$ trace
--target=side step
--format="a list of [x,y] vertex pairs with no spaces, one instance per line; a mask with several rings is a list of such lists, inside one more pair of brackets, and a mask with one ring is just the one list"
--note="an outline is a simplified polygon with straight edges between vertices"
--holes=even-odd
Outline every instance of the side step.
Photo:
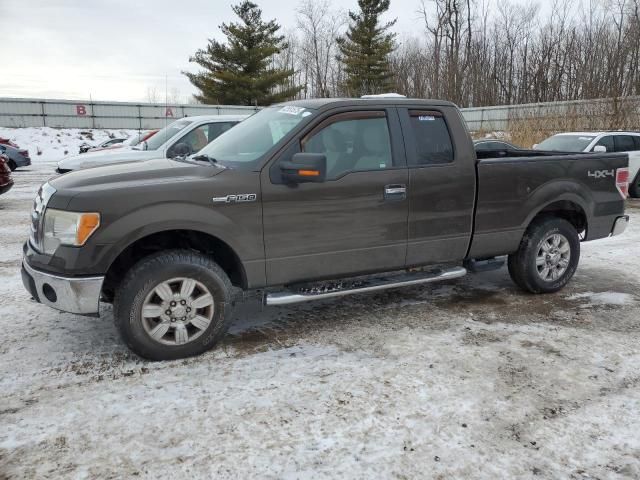
[[505,263],[506,256],[502,256],[498,257],[494,257],[482,259],[468,259],[463,262],[463,266],[469,271],[474,273],[487,272],[485,271],[497,270],[503,267]]
[[387,289],[436,282],[458,278],[466,275],[467,271],[464,267],[456,267],[432,272],[424,272],[410,273],[391,276],[372,278],[354,282],[349,287],[345,287],[343,282],[333,286],[302,288],[296,291],[292,290],[270,293],[266,295],[265,301],[266,305],[284,305],[314,300],[344,296],[352,294],[365,293]]

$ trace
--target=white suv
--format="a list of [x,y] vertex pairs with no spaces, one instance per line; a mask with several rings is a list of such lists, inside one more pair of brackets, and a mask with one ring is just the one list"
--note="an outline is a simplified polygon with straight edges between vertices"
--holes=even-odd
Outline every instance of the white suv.
[[558,134],[548,138],[539,144],[534,145],[533,149],[570,152],[627,152],[629,156],[629,193],[631,197],[640,197],[640,132],[605,131],[603,132],[570,132]]

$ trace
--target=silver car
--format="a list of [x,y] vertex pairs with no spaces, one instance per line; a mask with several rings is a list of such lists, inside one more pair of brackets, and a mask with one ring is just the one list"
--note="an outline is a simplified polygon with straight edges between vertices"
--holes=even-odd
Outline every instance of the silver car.
[[213,115],[201,116],[185,117],[170,124],[144,142],[131,148],[122,147],[118,149],[84,153],[67,157],[58,162],[56,170],[59,173],[66,173],[71,171],[106,165],[136,161],[142,161],[155,158],[173,158],[177,156],[189,155],[198,151],[220,135],[247,117],[245,116]]

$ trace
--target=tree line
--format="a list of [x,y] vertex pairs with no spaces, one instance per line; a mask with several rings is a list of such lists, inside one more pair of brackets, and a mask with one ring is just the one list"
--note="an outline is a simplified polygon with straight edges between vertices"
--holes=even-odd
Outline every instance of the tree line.
[[448,99],[463,107],[542,102],[640,95],[640,0],[588,0],[586,5],[575,0],[556,0],[543,12],[534,4],[522,4],[506,0],[490,5],[487,0],[423,0],[416,4],[416,31],[401,34],[393,31],[395,20],[383,21],[390,7],[390,0],[359,0],[357,10],[345,12],[333,6],[329,0],[303,0],[298,4],[296,25],[284,29],[274,20],[263,20],[260,8],[249,0],[245,0],[232,8],[239,20],[219,26],[227,39],[223,42],[211,39],[205,48],[197,51],[190,60],[201,67],[197,73],[184,72],[199,92],[195,98],[204,103],[251,104],[262,105],[293,98],[355,96],[393,91],[412,97]]

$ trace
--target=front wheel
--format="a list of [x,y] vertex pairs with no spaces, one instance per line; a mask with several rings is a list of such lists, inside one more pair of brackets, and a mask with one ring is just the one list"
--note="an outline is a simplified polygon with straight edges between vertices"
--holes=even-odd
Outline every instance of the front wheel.
[[114,301],[114,312],[115,322],[121,336],[130,349],[142,357],[153,360],[167,360],[187,357],[199,354],[211,348],[220,340],[227,330],[230,317],[233,287],[227,275],[213,260],[202,254],[186,250],[171,250],[146,257],[132,267],[116,290]]
[[577,268],[580,254],[580,244],[578,233],[573,225],[564,219],[555,217],[540,217],[531,223],[524,235],[517,252],[509,256],[508,267],[511,278],[520,288],[533,293],[548,293],[555,292],[563,288],[573,276]]
[[14,160],[9,160],[8,163],[8,165],[11,171],[15,171],[17,169],[17,165]]

